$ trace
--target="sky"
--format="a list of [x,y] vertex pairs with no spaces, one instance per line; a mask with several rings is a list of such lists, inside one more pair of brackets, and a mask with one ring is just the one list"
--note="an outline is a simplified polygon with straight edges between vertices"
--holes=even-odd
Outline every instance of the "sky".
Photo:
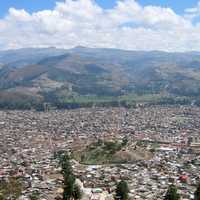
[[[53,9],[55,5],[56,1],[56,0],[55,0],[6,0],[1,3],[0,8],[0,16],[2,17],[6,15],[10,7],[12,7],[20,9],[25,9],[30,12],[34,12],[45,9]],[[172,9],[180,14],[183,13],[186,8],[193,7],[198,4],[198,0],[138,0],[139,3],[144,6],[147,5],[154,5],[166,7],[171,7]],[[111,8],[115,6],[117,1],[115,0],[96,0],[97,3],[104,8],[107,9]],[[58,1],[64,1],[62,0],[57,0]]]
[[116,48],[132,50],[150,50],[175,51],[200,51],[200,1],[196,0],[7,0],[0,3],[0,50],[33,47],[44,47],[71,48],[75,46],[79,46],[112,48]]

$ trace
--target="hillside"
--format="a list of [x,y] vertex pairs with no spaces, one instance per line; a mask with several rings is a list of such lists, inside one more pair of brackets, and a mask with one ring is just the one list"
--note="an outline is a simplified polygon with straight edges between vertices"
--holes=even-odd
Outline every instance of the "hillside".
[[[35,98],[42,103],[47,102],[53,104],[64,104],[78,102],[83,98],[83,102],[91,103],[97,99],[101,99],[113,102],[114,97],[118,96],[120,100],[128,95],[131,96],[151,95],[163,97],[180,97],[198,99],[200,92],[200,53],[196,52],[180,53],[171,53],[155,51],[150,52],[138,51],[127,51],[115,49],[96,49],[81,47],[65,50],[53,48],[41,49],[25,49],[2,51],[0,53],[0,95],[3,96],[23,96],[27,96],[27,100]],[[2,97],[0,104],[5,104]],[[136,99],[132,98],[133,102]]]
[[72,148],[72,157],[76,160],[77,160],[81,163],[86,164],[90,164],[94,165],[99,164],[103,164],[124,163],[132,163],[136,161],[147,160],[151,159],[153,154],[150,152],[136,145],[132,148],[131,144],[117,141],[104,141],[100,140],[97,142],[92,143],[85,148],[84,149],[74,150]]

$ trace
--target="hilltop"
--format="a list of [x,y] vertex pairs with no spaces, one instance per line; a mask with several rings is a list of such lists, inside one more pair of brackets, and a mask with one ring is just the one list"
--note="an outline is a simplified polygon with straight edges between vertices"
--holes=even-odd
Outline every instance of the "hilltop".
[[74,159],[75,159],[81,163],[86,164],[107,164],[120,163],[118,164],[127,163],[133,163],[137,161],[146,160],[148,160],[152,158],[153,154],[145,149],[140,147],[136,144],[128,143],[128,140],[124,139],[121,142],[117,141],[107,141],[99,140],[96,142],[92,143],[83,149],[75,150],[72,149],[72,154]]

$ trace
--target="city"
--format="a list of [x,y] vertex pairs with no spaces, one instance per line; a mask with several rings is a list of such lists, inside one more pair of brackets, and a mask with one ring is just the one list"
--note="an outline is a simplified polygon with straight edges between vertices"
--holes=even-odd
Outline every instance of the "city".
[[137,108],[130,109],[122,108],[87,108],[71,110],[49,111],[45,112],[27,111],[1,111],[0,116],[1,135],[0,140],[0,157],[1,161],[0,176],[0,181],[12,177],[17,177],[22,184],[23,191],[19,199],[29,199],[29,196],[35,192],[39,195],[40,199],[53,199],[62,195],[62,177],[58,161],[54,158],[56,153],[62,151],[68,151],[71,155],[83,152],[88,147],[96,142],[103,141],[106,146],[106,142],[122,142],[126,139],[126,144],[114,154],[113,160],[87,160],[81,160],[72,155],[72,167],[77,180],[83,192],[83,198],[88,199],[112,199],[116,188],[116,182],[122,179],[126,180],[129,186],[131,199],[163,199],[169,185],[173,183],[177,186],[182,199],[193,199],[194,191],[199,180],[200,156],[199,158],[200,146],[199,130],[200,122],[200,108],[192,106],[146,106],[138,105]]

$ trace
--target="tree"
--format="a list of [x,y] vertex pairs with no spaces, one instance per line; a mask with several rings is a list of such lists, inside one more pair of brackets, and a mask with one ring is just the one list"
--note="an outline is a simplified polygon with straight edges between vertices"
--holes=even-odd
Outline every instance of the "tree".
[[61,163],[62,170],[62,172],[61,170],[64,180],[64,186],[63,190],[64,188],[63,195],[63,200],[70,200],[72,198],[73,194],[73,189],[75,182],[75,178],[73,174],[72,169],[70,162],[70,158],[69,158],[68,154],[65,153],[65,154],[61,156],[60,165]]
[[60,155],[60,163],[62,170],[61,172],[64,178],[66,178],[68,176],[73,174],[73,171],[71,166],[70,159],[69,155],[66,153],[64,153]]
[[126,182],[122,180],[123,181],[120,181],[117,185],[115,199],[120,200],[126,200],[130,197],[128,197],[129,190],[127,182]]
[[36,191],[35,191],[29,196],[30,200],[39,200],[39,193]]
[[194,200],[200,200],[200,183],[199,183],[196,190],[194,194]]
[[73,196],[74,200],[78,200],[81,199],[82,196],[82,192],[78,184],[75,184],[74,187],[73,192]]
[[63,190],[64,188],[63,195],[63,200],[69,200],[74,199],[76,200],[81,198],[81,191],[78,185],[75,184],[75,176],[74,176],[70,161],[69,155],[65,153],[61,158],[60,163],[62,168],[62,172],[61,170],[64,180],[64,185]]
[[69,200],[73,198],[73,194],[74,190],[75,179],[73,175],[70,175],[66,178],[64,178],[64,189],[63,196],[63,200]]
[[177,189],[175,185],[170,185],[166,194],[164,200],[179,200],[180,199],[180,195],[177,193]]
[[126,146],[128,142],[128,138],[126,137],[124,137],[122,141],[122,146]]
[[4,200],[5,199],[3,194],[0,193],[0,200]]

